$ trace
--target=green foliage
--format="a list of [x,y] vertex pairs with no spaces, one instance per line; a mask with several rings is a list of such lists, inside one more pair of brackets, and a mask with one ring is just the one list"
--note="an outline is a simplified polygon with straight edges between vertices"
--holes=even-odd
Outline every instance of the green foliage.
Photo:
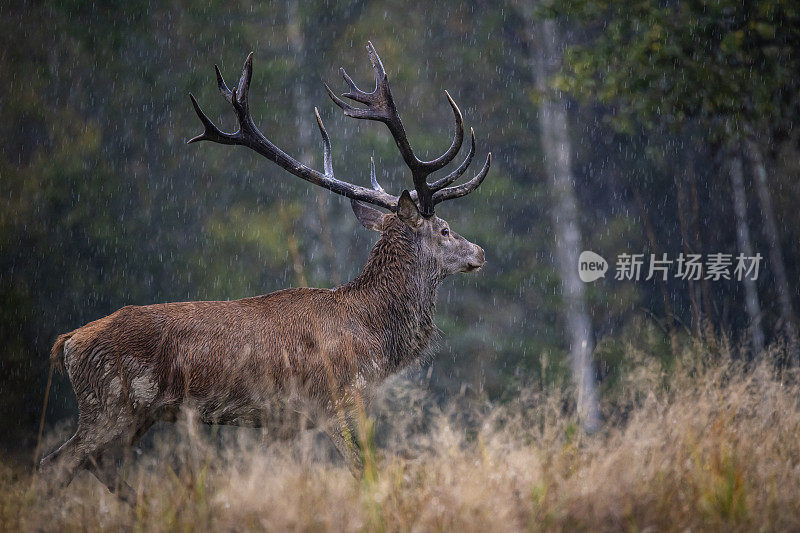
[[631,134],[640,122],[651,129],[657,126],[680,130],[688,120],[697,120],[718,136],[727,136],[726,123],[787,128],[798,117],[797,94],[800,82],[796,75],[800,66],[800,9],[795,2],[772,0],[760,2],[716,1],[643,2],[639,0],[552,2],[550,13],[565,16],[591,33],[588,43],[570,48],[564,75],[553,81],[555,86],[586,99],[595,99],[612,107],[606,118],[616,130]]

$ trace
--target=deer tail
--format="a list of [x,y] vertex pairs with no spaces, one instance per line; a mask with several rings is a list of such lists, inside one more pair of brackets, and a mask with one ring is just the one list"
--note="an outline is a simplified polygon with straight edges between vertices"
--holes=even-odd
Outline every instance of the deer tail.
[[50,357],[50,362],[52,367],[57,369],[62,373],[64,370],[64,346],[67,340],[69,340],[75,333],[74,331],[66,334],[59,335],[54,344],[51,350]]

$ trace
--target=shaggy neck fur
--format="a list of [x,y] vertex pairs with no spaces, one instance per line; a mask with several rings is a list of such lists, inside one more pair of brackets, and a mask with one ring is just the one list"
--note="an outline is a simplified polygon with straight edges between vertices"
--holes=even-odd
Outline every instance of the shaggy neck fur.
[[367,311],[366,321],[383,339],[383,356],[386,360],[386,374],[390,373],[428,355],[428,350],[437,330],[432,320],[437,296],[437,290],[442,278],[438,268],[434,263],[423,258],[417,236],[413,230],[396,218],[387,219],[385,228],[380,239],[373,248],[363,273],[341,289],[362,297]]

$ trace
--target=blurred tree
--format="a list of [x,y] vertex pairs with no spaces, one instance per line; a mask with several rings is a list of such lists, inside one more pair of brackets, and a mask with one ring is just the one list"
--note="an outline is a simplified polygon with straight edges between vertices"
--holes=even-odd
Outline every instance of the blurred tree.
[[800,344],[791,298],[790,285],[780,241],[780,237],[767,178],[767,174],[761,148],[752,135],[745,140],[748,155],[755,174],[755,181],[763,222],[763,228],[769,244],[769,255],[770,263],[778,288],[778,298],[782,323],[782,328],[788,341],[788,353],[795,358],[794,364],[800,364]]
[[579,416],[585,428],[590,432],[600,428],[599,407],[595,383],[595,375],[592,358],[594,343],[591,320],[587,311],[583,283],[578,276],[578,260],[582,248],[575,191],[575,180],[572,168],[572,145],[568,129],[567,111],[564,101],[549,87],[553,76],[561,69],[563,45],[554,20],[548,19],[535,23],[531,9],[528,5],[527,14],[531,41],[535,54],[532,61],[536,88],[540,99],[538,108],[545,167],[550,177],[550,196],[553,203],[551,210],[556,235],[555,246],[562,289],[563,310],[569,342],[570,360]]
[[[732,188],[734,209],[736,215],[737,227],[736,235],[740,252],[747,257],[754,257],[753,247],[750,235],[749,225],[747,221],[747,203],[743,175],[743,163],[739,151],[735,151],[728,157],[728,162]],[[761,323],[761,308],[757,289],[755,281],[752,277],[746,276],[743,281],[745,286],[745,303],[749,317],[754,355],[760,354],[764,347],[764,335]]]
[[[800,10],[796,3],[777,0],[760,2],[714,1],[645,2],[627,1],[577,1],[551,3],[549,14],[562,16],[590,31],[592,36],[587,44],[572,47],[567,54],[568,68],[558,86],[578,96],[595,98],[612,109],[605,117],[620,131],[633,133],[639,123],[652,130],[662,126],[681,132],[692,121],[708,132],[707,142],[725,144],[735,160],[742,158],[741,139],[755,135],[770,138],[782,135],[797,119],[800,82],[796,75],[800,62]],[[781,253],[775,249],[779,240],[769,223],[765,223],[777,285],[784,328],[790,344],[797,346],[787,279]],[[754,286],[748,285],[747,299],[757,347],[760,312],[754,304]],[[765,219],[774,218],[767,188],[762,181],[759,199]],[[744,199],[743,181],[737,178],[739,164],[731,164],[732,186],[741,188],[733,193]],[[737,206],[738,233],[746,237],[746,211]]]

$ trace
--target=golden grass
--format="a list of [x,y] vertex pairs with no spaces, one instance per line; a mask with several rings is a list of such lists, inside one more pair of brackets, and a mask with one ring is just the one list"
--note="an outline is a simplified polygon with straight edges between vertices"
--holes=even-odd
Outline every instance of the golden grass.
[[[632,348],[627,355],[629,369],[605,399],[606,429],[590,436],[579,430],[563,387],[520,387],[515,399],[497,406],[479,398],[458,397],[448,409],[438,409],[421,388],[399,381],[386,388],[369,424],[377,425],[378,443],[370,439],[366,476],[356,481],[342,462],[325,458],[319,447],[261,442],[256,432],[246,430],[200,431],[192,427],[159,431],[156,442],[128,464],[127,480],[139,491],[139,505],[133,508],[117,502],[94,478],[84,472],[67,488],[47,497],[17,465],[0,464],[0,530],[239,530],[450,531],[701,530],[800,530],[800,387],[795,375],[776,372],[764,363],[749,368],[727,357],[711,359],[701,347],[693,346],[668,372],[645,354]],[[318,457],[301,462],[302,449]]]

